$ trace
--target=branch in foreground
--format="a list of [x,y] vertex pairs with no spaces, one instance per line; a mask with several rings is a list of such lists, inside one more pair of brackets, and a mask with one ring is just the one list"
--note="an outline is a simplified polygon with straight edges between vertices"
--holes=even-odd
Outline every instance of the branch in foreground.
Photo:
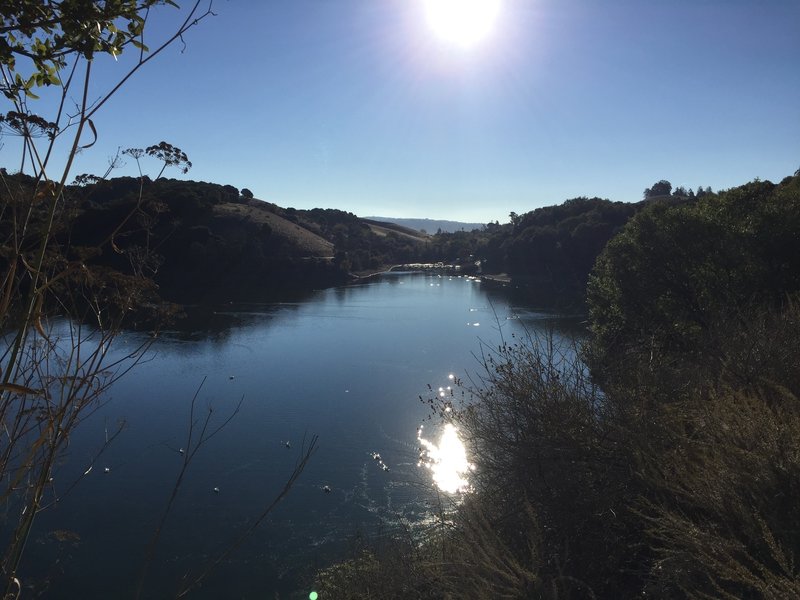
[[212,573],[215,568],[232,554],[260,525],[277,505],[288,493],[303,471],[311,457],[317,449],[318,435],[313,435],[307,448],[304,440],[302,445],[300,458],[281,491],[253,522],[215,559],[208,565],[204,571],[184,586],[182,590],[177,594],[176,598],[183,598],[202,583],[205,578]]

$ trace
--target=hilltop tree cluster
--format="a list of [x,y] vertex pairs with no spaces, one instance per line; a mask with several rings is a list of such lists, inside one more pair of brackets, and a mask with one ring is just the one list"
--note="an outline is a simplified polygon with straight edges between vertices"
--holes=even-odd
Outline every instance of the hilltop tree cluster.
[[651,187],[644,189],[643,196],[645,200],[663,197],[667,197],[671,195],[677,197],[693,199],[702,197],[713,192],[710,186],[705,187],[699,186],[696,192],[689,188],[682,186],[678,186],[673,190],[672,184],[666,180],[660,180]]
[[582,197],[569,200],[559,205],[540,208],[525,214],[511,213],[509,224],[490,223],[480,230],[438,234],[431,239],[428,256],[432,259],[464,265],[478,263],[482,274],[508,274],[516,287],[523,290],[529,301],[548,307],[580,307],[584,305],[586,282],[595,259],[605,245],[643,205]]

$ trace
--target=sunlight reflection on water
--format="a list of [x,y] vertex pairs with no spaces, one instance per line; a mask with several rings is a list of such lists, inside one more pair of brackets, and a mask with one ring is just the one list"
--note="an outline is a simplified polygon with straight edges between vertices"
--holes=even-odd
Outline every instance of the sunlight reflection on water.
[[468,475],[475,467],[467,460],[466,449],[458,434],[458,429],[448,422],[443,429],[438,444],[432,442],[422,437],[422,425],[418,430],[418,440],[422,450],[419,465],[431,470],[433,480],[439,490],[449,493],[469,492],[470,488]]

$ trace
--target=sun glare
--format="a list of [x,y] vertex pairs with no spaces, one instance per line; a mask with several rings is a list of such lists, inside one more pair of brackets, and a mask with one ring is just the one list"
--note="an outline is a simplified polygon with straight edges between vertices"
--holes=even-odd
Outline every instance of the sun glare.
[[421,437],[421,427],[418,433],[418,439],[423,450],[420,464],[425,466],[431,471],[434,482],[439,489],[447,493],[453,493],[468,491],[470,487],[468,475],[474,468],[467,459],[465,446],[459,437],[457,428],[451,424],[446,424],[443,430],[438,445]]
[[500,9],[501,0],[423,0],[428,24],[432,31],[441,39],[454,45],[466,48],[476,45],[492,32]]

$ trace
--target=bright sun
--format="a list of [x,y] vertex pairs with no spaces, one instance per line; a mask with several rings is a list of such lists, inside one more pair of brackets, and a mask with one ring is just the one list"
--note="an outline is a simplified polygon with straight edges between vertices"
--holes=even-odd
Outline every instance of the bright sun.
[[428,23],[430,27],[436,35],[445,41],[465,48],[473,46],[488,36],[492,31],[500,9],[501,0],[423,0]]

